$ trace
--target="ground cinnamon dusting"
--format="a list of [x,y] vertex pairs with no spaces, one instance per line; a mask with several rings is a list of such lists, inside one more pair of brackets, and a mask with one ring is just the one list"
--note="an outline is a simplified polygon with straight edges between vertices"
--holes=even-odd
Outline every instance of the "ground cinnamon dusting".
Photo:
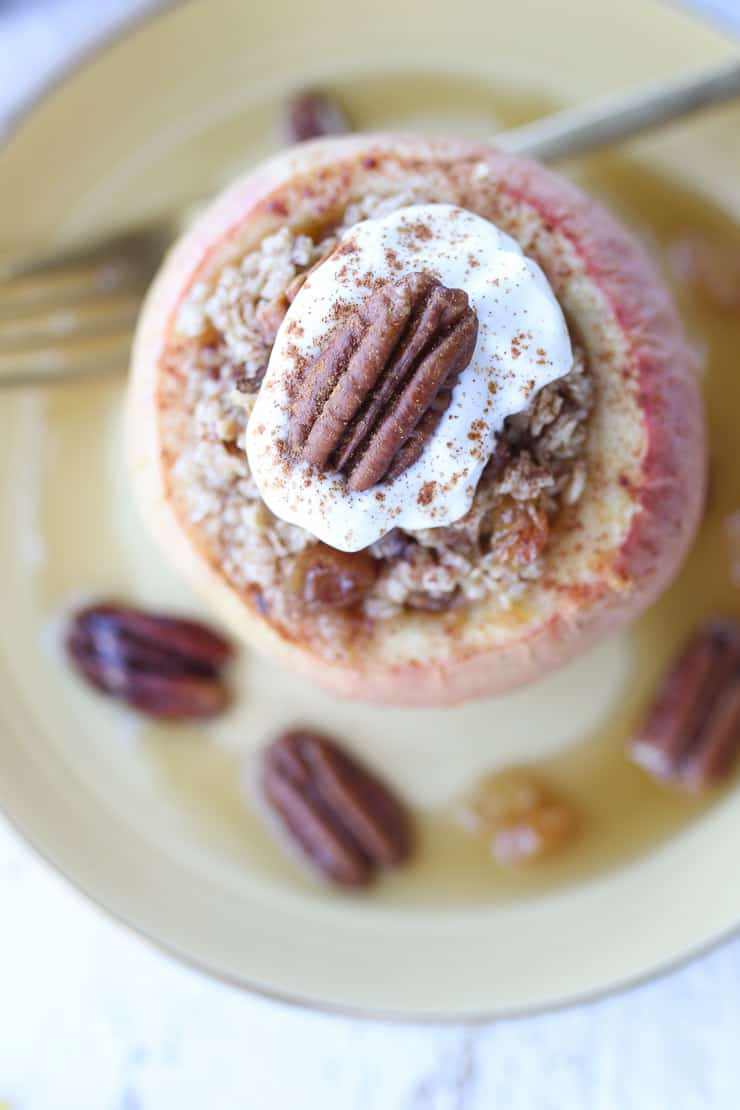
[[422,506],[426,506],[430,504],[434,498],[437,487],[437,483],[434,481],[429,481],[424,484],[419,492],[417,499],[418,503]]
[[[413,203],[460,199],[419,186],[399,193],[355,198],[332,226],[323,214],[316,238],[285,225],[233,265],[225,269],[196,305],[203,324],[184,333],[171,355],[162,386],[185,429],[167,473],[179,511],[196,529],[216,569],[248,597],[259,597],[261,607],[288,636],[309,636],[327,652],[341,652],[352,632],[348,616],[314,615],[310,627],[297,628],[284,610],[284,581],[297,554],[315,544],[308,532],[274,518],[260,499],[244,453],[244,431],[271,351],[256,325],[257,309],[279,297],[333,247],[347,256],[347,278],[371,290],[378,279],[367,273],[354,275],[353,244],[335,246],[342,228]],[[442,608],[454,595],[457,613],[467,605],[493,598],[503,609],[513,605],[543,573],[541,558],[547,536],[546,522],[554,520],[573,489],[577,498],[586,480],[583,458],[588,419],[593,402],[593,381],[579,353],[570,374],[530,398],[528,411],[509,420],[497,442],[495,456],[479,482],[470,512],[454,525],[383,537],[368,552],[382,567],[376,581],[359,607],[357,619],[366,629],[426,600],[430,612]],[[419,220],[407,228],[411,238],[424,239],[432,232]],[[445,497],[439,482],[421,492],[430,502]],[[513,346],[521,351],[530,338],[524,329]],[[495,393],[501,370],[493,369],[489,390]],[[468,476],[458,470],[451,482],[462,482]],[[403,173],[421,174],[421,168],[408,165]],[[480,436],[474,424],[469,435]]]

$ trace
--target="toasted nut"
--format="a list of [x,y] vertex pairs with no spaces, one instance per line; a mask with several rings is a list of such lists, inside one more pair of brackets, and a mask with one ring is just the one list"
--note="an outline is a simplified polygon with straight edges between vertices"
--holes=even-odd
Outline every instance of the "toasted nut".
[[221,636],[199,622],[150,613],[113,603],[106,603],[83,609],[74,615],[68,626],[65,643],[68,656],[80,674],[100,691],[124,701],[133,707],[152,716],[170,719],[189,719],[212,716],[226,708],[229,698],[220,673],[232,654],[232,648]]
[[411,825],[404,807],[385,785],[334,742],[312,730],[292,730],[278,737],[264,752],[261,767],[261,785],[264,796],[293,842],[311,866],[325,877],[341,885],[358,886],[369,882],[378,868],[398,865],[408,858],[411,845]]
[[287,144],[300,142],[315,138],[345,133],[351,129],[347,119],[336,101],[327,94],[316,90],[307,90],[297,94],[286,104],[281,127],[282,137]]
[[640,729],[628,746],[631,758],[656,778],[697,791],[718,782],[730,772],[740,747],[740,624],[730,617],[707,622],[692,639],[666,676]]
[[290,415],[290,443],[295,452],[318,468],[331,467],[347,475],[350,490],[365,491],[386,478],[394,479],[419,458],[450,402],[453,386],[473,356],[478,328],[477,316],[464,291],[448,289],[426,273],[413,273],[386,283],[366,299],[346,322],[338,326],[298,384]]

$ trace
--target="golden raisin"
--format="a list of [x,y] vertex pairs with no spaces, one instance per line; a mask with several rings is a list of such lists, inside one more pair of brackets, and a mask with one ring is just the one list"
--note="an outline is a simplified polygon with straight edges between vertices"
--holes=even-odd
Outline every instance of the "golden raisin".
[[546,794],[542,785],[530,772],[520,768],[510,768],[492,774],[484,778],[464,801],[458,810],[459,821],[472,830],[489,832],[499,824],[519,817],[533,810],[545,800]]
[[380,569],[380,562],[365,552],[349,553],[340,551],[323,544],[315,544],[298,555],[294,564],[289,584],[294,597],[308,611],[342,608],[355,604],[363,599],[375,585]]
[[537,559],[547,544],[549,533],[549,527],[547,515],[539,503],[528,501],[518,501],[509,496],[503,496],[496,507],[490,543],[490,551],[495,554],[497,560],[516,570],[525,568]]
[[518,768],[496,773],[484,779],[458,809],[458,818],[465,827],[487,838],[496,861],[503,866],[514,867],[540,859],[555,853],[569,841],[576,831],[578,822],[575,810],[529,771]]
[[549,856],[560,850],[572,837],[576,828],[575,814],[571,807],[558,799],[544,802],[528,813],[502,822],[495,830],[491,840],[491,851],[497,862],[505,867],[517,867]]

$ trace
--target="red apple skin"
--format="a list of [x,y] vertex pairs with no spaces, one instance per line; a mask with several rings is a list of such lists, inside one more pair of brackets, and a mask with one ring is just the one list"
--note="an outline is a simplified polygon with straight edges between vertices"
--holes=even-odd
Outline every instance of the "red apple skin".
[[[606,634],[624,625],[654,600],[677,572],[698,524],[703,502],[706,466],[703,412],[690,354],[676,310],[641,247],[610,214],[574,187],[538,164],[468,141],[385,135],[368,135],[319,140],[285,152],[241,178],[209,207],[170,252],[147,297],[135,338],[127,416],[128,451],[133,482],[146,520],[166,556],[210,602],[215,612],[244,641],[337,695],[383,703],[427,705],[450,704],[511,690],[563,665]],[[417,651],[407,659],[388,661],[378,648],[330,659],[275,629],[211,564],[194,533],[178,518],[168,492],[160,435],[159,368],[180,304],[196,277],[214,263],[246,226],[257,236],[275,227],[271,195],[294,176],[310,173],[328,176],[357,161],[390,156],[454,164],[464,160],[485,164],[500,188],[527,204],[570,239],[589,275],[609,303],[629,347],[632,373],[636,375],[645,443],[640,478],[630,490],[636,509],[629,529],[596,582],[559,591],[554,612],[537,613],[513,628],[492,630],[489,643],[469,642],[464,631],[447,639],[443,650]]]

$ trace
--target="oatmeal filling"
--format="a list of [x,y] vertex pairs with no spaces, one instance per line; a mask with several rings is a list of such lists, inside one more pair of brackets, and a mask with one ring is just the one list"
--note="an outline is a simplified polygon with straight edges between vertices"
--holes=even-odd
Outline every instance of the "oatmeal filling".
[[526,410],[507,419],[494,454],[482,474],[469,512],[451,525],[408,531],[396,529],[356,555],[345,555],[318,544],[309,531],[275,517],[265,506],[250,470],[245,449],[246,426],[256,400],[280,323],[307,272],[335,246],[340,233],[366,217],[387,214],[419,198],[403,194],[350,205],[336,234],[316,239],[283,227],[222,272],[213,288],[194,287],[177,321],[178,346],[173,350],[185,411],[192,414],[190,433],[172,469],[171,482],[180,507],[208,540],[224,573],[236,588],[256,595],[265,611],[277,621],[295,621],[297,609],[310,616],[353,607],[365,620],[385,620],[405,610],[439,612],[492,597],[504,610],[516,603],[532,580],[541,577],[549,533],[561,508],[578,502],[587,478],[584,460],[588,418],[594,402],[594,384],[581,350],[576,343],[570,372],[540,390]]

